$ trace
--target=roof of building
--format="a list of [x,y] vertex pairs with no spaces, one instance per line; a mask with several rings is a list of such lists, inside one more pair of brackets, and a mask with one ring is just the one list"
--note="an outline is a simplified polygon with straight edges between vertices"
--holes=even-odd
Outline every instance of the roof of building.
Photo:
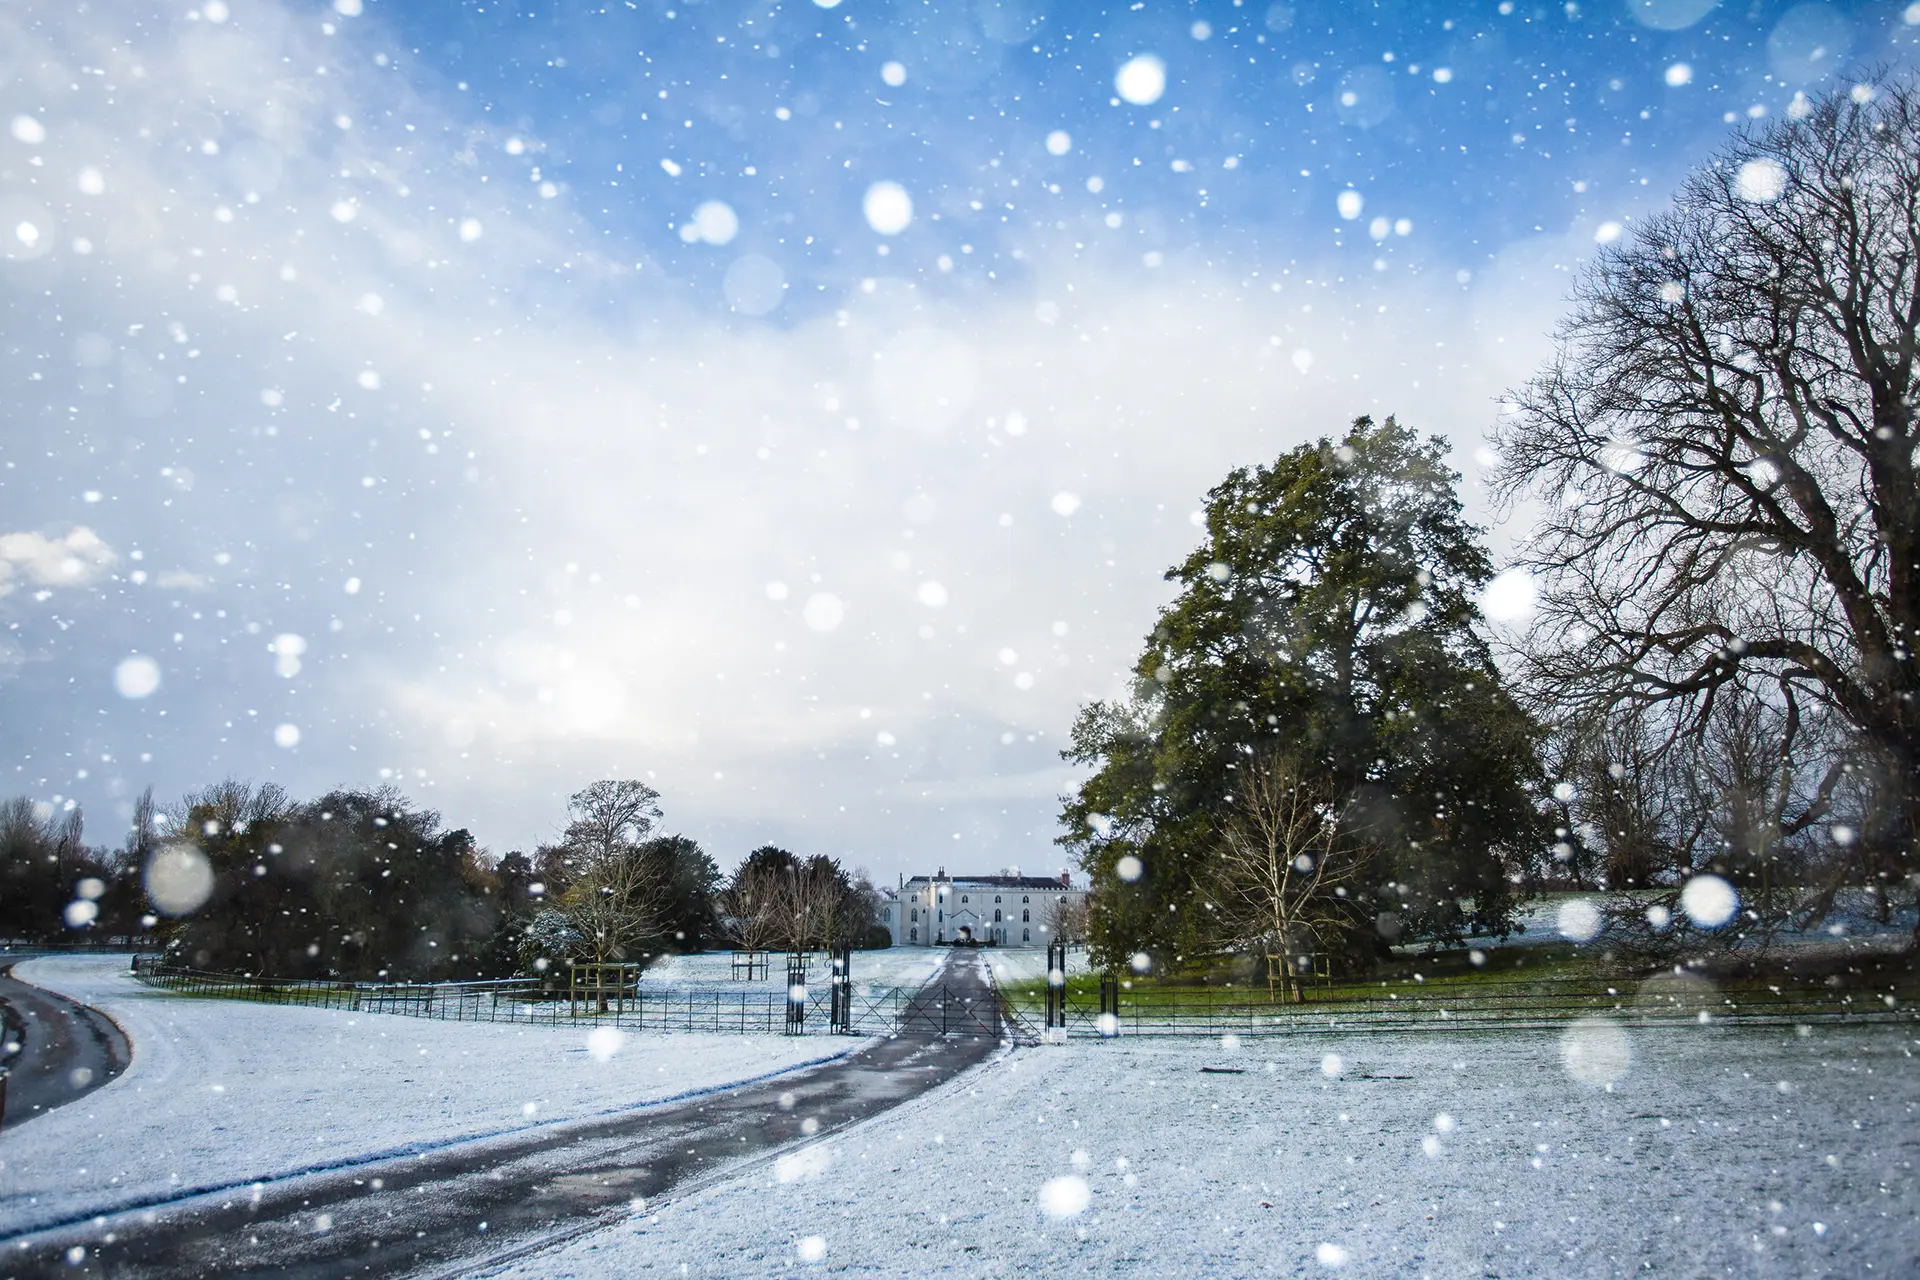
[[935,882],[948,883],[956,886],[1011,889],[1039,889],[1058,890],[1069,887],[1059,877],[1003,876],[914,876],[905,881],[909,885],[923,885]]

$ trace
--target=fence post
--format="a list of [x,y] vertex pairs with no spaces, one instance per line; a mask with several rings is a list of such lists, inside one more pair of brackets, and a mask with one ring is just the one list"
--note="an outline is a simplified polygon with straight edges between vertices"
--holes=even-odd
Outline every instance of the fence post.
[[830,996],[830,1034],[852,1034],[852,1012],[850,968],[851,962],[851,946],[843,946],[833,954]]
[[1050,941],[1047,950],[1047,980],[1045,1018],[1045,1040],[1049,1043],[1064,1043],[1066,1039],[1066,979],[1067,949],[1065,942]]
[[797,952],[789,954],[787,980],[786,1035],[803,1035],[806,1010],[806,962],[804,954]]

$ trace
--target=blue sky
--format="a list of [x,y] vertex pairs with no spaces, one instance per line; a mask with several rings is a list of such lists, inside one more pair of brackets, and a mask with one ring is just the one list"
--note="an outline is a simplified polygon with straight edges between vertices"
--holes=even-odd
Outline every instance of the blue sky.
[[[593,229],[660,253],[691,286],[714,283],[714,255],[676,252],[673,233],[689,196],[725,200],[742,216],[741,247],[778,256],[796,283],[825,294],[876,265],[857,213],[866,182],[893,179],[922,194],[926,216],[894,247],[917,277],[935,282],[934,257],[977,245],[950,289],[1027,275],[1011,254],[1061,219],[1105,248],[1188,248],[1244,264],[1345,251],[1363,271],[1376,250],[1365,229],[1375,216],[1412,219],[1419,241],[1388,240],[1393,265],[1415,270],[1487,257],[1510,240],[1597,210],[1619,213],[1646,202],[1641,179],[1665,181],[1724,136],[1730,119],[1780,113],[1821,74],[1880,60],[1906,35],[1899,6],[1641,4],[1555,5],[1234,5],[858,4],[808,4],[404,5],[393,12],[394,65],[540,145],[487,166],[497,181],[528,183],[531,170],[570,186]],[[1115,96],[1115,70],[1140,54],[1165,64],[1165,95],[1142,107]],[[1367,201],[1361,219],[1341,219],[1335,201],[1351,188]],[[659,181],[662,158],[683,166],[674,183]],[[1102,224],[1110,211],[1137,216],[1117,230]],[[1055,156],[1046,141],[1058,130],[1069,139]]]
[[728,864],[763,840],[841,856],[886,878],[935,866],[1053,868],[1056,799],[1074,780],[1056,756],[1076,706],[1114,692],[1195,533],[1189,514],[1220,475],[1375,412],[1450,436],[1470,507],[1507,546],[1526,517],[1487,509],[1479,482],[1501,393],[1539,364],[1580,263],[1643,216],[1737,127],[1760,127],[1866,67],[1904,65],[1920,7],[1615,1],[1574,6],[898,4],[182,2],[168,8],[11,5],[0,18],[0,414],[0,791],[85,810],[91,839],[113,840],[141,786],[168,797],[226,775],[281,782],[297,793],[391,781],[500,853],[553,835],[569,792],[598,776],[649,777],[669,818]]

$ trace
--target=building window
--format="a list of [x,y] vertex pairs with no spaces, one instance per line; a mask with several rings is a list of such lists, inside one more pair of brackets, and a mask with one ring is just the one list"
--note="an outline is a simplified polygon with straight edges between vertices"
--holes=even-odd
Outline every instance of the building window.
[[910,929],[910,942],[917,942],[918,934],[917,929]]
[[944,911],[942,910],[937,913],[937,922],[944,923]]
[[995,895],[994,901],[997,904],[1003,901],[1001,895]]
[[1022,900],[1023,904],[1029,902],[1030,898],[1023,894]]
[[1023,930],[1023,941],[1031,942],[1031,937],[1030,930]]
[[1022,916],[1023,922],[1027,922],[1030,921],[1030,910],[1023,909]]
[[967,895],[962,895],[960,900],[963,904],[968,902],[969,900]]
[[996,908],[994,912],[994,920],[997,924],[1002,921],[1002,913],[1000,909]]
[[916,907],[910,911],[910,917],[912,921],[917,922],[918,918],[918,911]]
[[883,922],[890,922],[891,918],[891,909],[883,907],[882,912],[882,918]]

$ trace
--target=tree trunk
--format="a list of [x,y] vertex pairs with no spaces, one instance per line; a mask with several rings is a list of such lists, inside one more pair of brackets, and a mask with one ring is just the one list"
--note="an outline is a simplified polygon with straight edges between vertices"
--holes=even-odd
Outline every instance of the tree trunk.
[[[1909,755],[1903,774],[1903,830],[1898,834],[1902,845],[1898,852],[1900,878],[1905,881],[1913,899],[1916,913],[1910,955],[1920,955],[1920,759]],[[1883,911],[1891,915],[1890,886],[1883,883],[1882,892]]]

